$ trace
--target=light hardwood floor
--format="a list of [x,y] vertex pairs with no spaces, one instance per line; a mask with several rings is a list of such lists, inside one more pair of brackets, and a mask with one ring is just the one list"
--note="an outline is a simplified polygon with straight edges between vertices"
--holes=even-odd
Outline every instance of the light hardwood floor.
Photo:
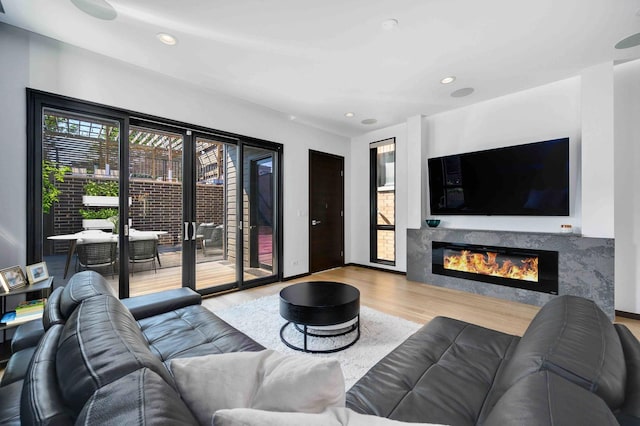
[[[307,281],[336,281],[351,284],[361,291],[361,304],[377,310],[423,324],[438,316],[447,316],[511,334],[522,335],[532,319],[538,311],[539,307],[439,287],[410,281],[403,275],[378,271],[362,267],[351,266],[322,272],[296,280],[273,284],[242,291],[237,291],[211,297],[209,301],[217,310],[268,295],[277,294],[282,288],[298,282]],[[640,340],[640,321],[617,317],[615,321],[625,323]]]

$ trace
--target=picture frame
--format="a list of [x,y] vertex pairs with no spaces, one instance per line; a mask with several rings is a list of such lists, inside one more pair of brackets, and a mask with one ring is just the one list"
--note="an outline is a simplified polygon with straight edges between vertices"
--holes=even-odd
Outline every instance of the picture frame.
[[45,280],[49,278],[48,268],[47,267],[46,262],[41,262],[36,264],[28,265],[26,268],[27,275],[29,283],[32,284]]
[[22,269],[19,265],[18,265],[0,270],[0,283],[5,291],[8,291],[26,286],[27,284],[27,279],[26,279]]

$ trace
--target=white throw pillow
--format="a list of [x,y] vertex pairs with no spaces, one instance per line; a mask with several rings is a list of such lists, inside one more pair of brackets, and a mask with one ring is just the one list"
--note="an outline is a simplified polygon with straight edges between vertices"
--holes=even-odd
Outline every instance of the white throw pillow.
[[402,425],[423,426],[439,426],[431,423],[407,423],[376,416],[360,414],[347,408],[341,407],[332,407],[321,413],[274,412],[241,408],[220,410],[214,414],[211,425],[216,426],[339,426],[398,426]]
[[345,407],[345,389],[343,373],[337,360],[303,355],[287,356],[271,350],[265,350],[258,352],[242,352],[210,355],[188,358],[178,358],[171,360],[170,365],[182,398],[202,424],[209,424],[214,413],[221,409],[240,408],[252,408],[266,410],[318,413],[332,406]]

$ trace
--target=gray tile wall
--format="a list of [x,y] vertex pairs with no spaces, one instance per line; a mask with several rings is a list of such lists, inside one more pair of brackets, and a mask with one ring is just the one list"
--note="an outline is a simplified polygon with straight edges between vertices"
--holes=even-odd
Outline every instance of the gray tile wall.
[[407,279],[448,288],[541,306],[555,296],[530,290],[519,289],[464,279],[433,274],[431,268],[431,241],[439,241],[559,251],[559,295],[576,295],[594,300],[611,319],[615,317],[614,292],[614,239],[584,237],[573,234],[561,234],[471,230],[436,228],[407,229]]

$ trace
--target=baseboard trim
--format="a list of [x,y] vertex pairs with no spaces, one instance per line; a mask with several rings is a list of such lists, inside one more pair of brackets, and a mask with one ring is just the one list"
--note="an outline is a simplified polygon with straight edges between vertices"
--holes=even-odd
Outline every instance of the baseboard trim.
[[618,316],[625,318],[633,319],[636,320],[640,320],[640,314],[628,312],[623,311],[615,310],[615,315]]
[[386,272],[401,275],[405,275],[406,277],[406,273],[407,272],[388,269],[374,266],[355,263],[348,263],[343,266],[351,266],[360,267],[368,269],[370,269],[382,272]]
[[306,277],[311,275],[311,274],[307,272],[308,273],[304,273],[288,277],[284,277],[281,282],[285,282],[302,278]]

